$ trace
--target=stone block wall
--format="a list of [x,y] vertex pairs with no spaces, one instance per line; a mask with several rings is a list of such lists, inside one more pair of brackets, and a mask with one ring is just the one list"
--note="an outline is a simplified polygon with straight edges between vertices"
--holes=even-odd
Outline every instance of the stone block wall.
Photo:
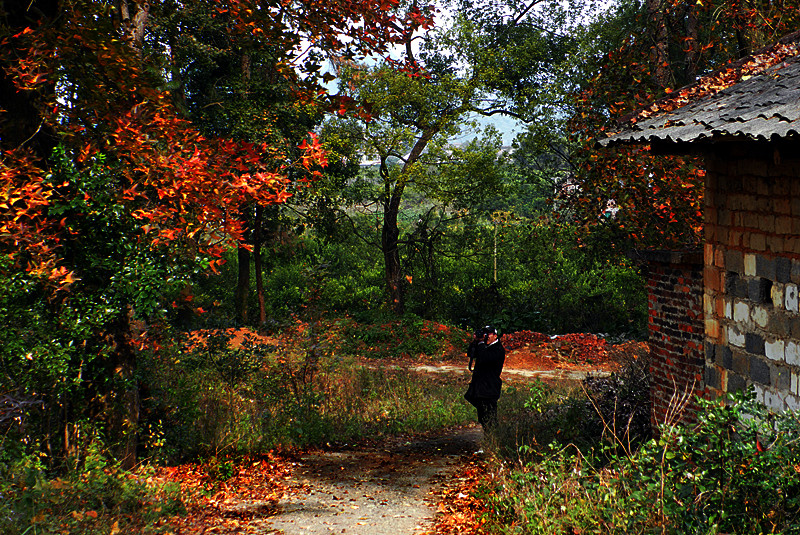
[[649,335],[651,386],[651,418],[654,425],[661,423],[680,423],[689,425],[695,422],[697,409],[695,396],[704,393],[704,365],[703,270],[703,256],[701,252],[646,251],[639,254],[646,261],[649,304]]
[[754,385],[759,400],[774,410],[800,409],[800,312],[798,304],[798,287],[800,283],[800,158],[787,156],[800,153],[797,149],[783,150],[762,147],[761,150],[730,150],[706,155],[704,282],[703,308],[705,317],[705,382],[710,394],[715,396]]

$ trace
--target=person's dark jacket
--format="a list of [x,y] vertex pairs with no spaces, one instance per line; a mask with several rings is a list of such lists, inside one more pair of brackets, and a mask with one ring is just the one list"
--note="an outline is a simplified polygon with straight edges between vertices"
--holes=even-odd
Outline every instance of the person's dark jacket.
[[500,396],[502,385],[501,374],[505,358],[505,350],[499,340],[490,345],[480,344],[475,348],[473,353],[475,360],[471,383],[465,396],[468,401],[480,399],[489,400],[497,400]]
[[469,345],[467,350],[467,354],[469,361],[468,367],[469,371],[473,371],[473,367],[476,353],[477,349],[482,346],[485,347],[485,340],[477,338],[477,334],[476,337]]

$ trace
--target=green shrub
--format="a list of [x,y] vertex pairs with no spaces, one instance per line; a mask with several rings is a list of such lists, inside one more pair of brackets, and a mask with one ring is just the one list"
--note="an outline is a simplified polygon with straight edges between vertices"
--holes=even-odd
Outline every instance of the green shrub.
[[[441,236],[427,244],[426,255],[410,244],[402,250],[401,264],[410,284],[404,284],[407,311],[417,317],[470,328],[490,322],[505,332],[528,330],[553,333],[590,332],[641,334],[646,326],[647,303],[644,282],[636,267],[600,240],[588,240],[575,228],[546,218],[499,225],[495,252],[495,225],[485,221],[443,223]],[[306,230],[302,235],[289,235],[284,242],[276,242],[263,249],[266,310],[271,324],[282,325],[294,314],[305,314],[313,292],[318,301],[315,306],[330,313],[347,314],[365,323],[379,323],[371,318],[386,313],[384,258],[376,244],[369,245],[350,233],[341,234],[335,241]],[[220,326],[232,319],[237,257],[231,254],[220,275],[196,283],[196,304],[211,312],[195,318],[206,326]],[[308,273],[312,266],[324,266],[325,276],[311,284]],[[258,317],[255,293],[249,298],[251,319]],[[366,221],[357,222],[362,236],[371,235]],[[403,223],[412,234],[417,220]],[[493,260],[497,260],[496,278]]]
[[[678,427],[663,428],[659,439],[648,443],[635,457],[620,463],[621,469],[616,484],[627,491],[625,496],[629,509],[638,512],[627,520],[631,526],[648,525],[654,513],[668,525],[672,533],[800,533],[800,443],[800,420],[794,412],[774,414],[757,402],[754,391],[750,389],[728,396],[726,404],[700,400],[704,410],[696,427],[688,430]],[[652,510],[645,515],[645,506]]]
[[268,440],[261,431],[261,415],[268,400],[256,389],[269,363],[274,360],[275,346],[247,337],[238,345],[231,345],[231,335],[225,332],[210,335],[201,343],[195,343],[189,350],[181,350],[187,345],[185,341],[152,353],[142,354],[142,369],[147,371],[139,380],[146,393],[142,415],[142,427],[148,439],[143,444],[147,457],[166,462],[178,462],[186,459],[247,451],[260,451]]
[[753,390],[728,396],[727,403],[700,401],[704,410],[694,428],[669,427],[661,428],[659,438],[647,441],[637,448],[618,447],[619,443],[598,441],[590,451],[554,440],[544,447],[531,442],[519,445],[520,456],[517,466],[502,464],[503,479],[494,496],[487,531],[499,533],[666,533],[670,534],[699,533],[800,533],[800,447],[800,420],[794,412],[775,414],[756,402]]
[[20,535],[28,533],[75,533],[104,535],[115,532],[128,533],[157,532],[155,525],[158,519],[184,511],[179,484],[157,485],[150,482],[151,471],[142,466],[135,472],[124,471],[106,455],[99,435],[93,435],[84,458],[72,460],[72,468],[57,476],[48,471],[43,453],[29,454],[14,459],[0,461],[0,531],[6,535]]
[[601,444],[609,445],[606,455],[616,452],[631,452],[651,438],[649,391],[649,362],[646,357],[630,358],[617,371],[606,378],[589,374],[580,384],[564,384],[556,386],[539,381],[531,383],[514,384],[504,389],[500,402],[501,422],[496,432],[497,454],[506,459],[530,460],[542,455],[542,448],[554,443],[572,445],[586,455],[592,456],[591,451]]

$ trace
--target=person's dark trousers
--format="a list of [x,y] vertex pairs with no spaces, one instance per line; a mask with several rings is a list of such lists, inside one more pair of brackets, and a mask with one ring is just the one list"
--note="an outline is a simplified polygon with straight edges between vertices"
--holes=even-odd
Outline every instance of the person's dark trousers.
[[478,399],[475,404],[477,411],[478,420],[484,430],[491,429],[497,425],[497,400],[482,399]]

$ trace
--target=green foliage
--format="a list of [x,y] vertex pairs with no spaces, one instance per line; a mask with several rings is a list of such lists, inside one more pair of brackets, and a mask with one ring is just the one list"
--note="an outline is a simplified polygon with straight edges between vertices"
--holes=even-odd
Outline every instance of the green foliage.
[[[704,411],[696,428],[689,430],[674,427],[661,429],[660,438],[649,443],[627,462],[623,462],[615,484],[624,492],[625,502],[632,513],[626,521],[632,527],[645,526],[653,521],[653,508],[669,525],[672,532],[800,533],[800,482],[797,471],[800,455],[797,445],[800,440],[800,420],[795,413],[773,414],[756,400],[753,388],[727,396],[727,404],[701,400]],[[650,514],[644,514],[645,507],[650,507]]]
[[12,458],[7,455],[0,455],[0,532],[9,535],[20,535],[28,533],[62,533],[107,534],[116,530],[120,532],[157,533],[156,523],[159,518],[176,514],[184,510],[180,495],[180,487],[176,484],[156,485],[149,478],[152,474],[144,467],[133,473],[124,471],[108,457],[99,435],[86,425],[85,430],[90,434],[84,457],[71,459],[71,468],[60,477],[54,477],[48,470],[42,453],[34,453]]
[[[703,410],[694,428],[662,427],[657,438],[643,442],[638,446],[620,448],[596,438],[594,449],[578,448],[570,442],[570,437],[560,437],[555,441],[524,440],[521,445],[518,441],[519,464],[507,472],[496,495],[489,498],[492,503],[487,533],[521,533],[542,534],[563,532],[640,533],[800,533],[800,484],[797,473],[800,457],[797,446],[800,435],[800,420],[794,412],[773,414],[757,401],[751,390],[729,395],[725,403],[700,400]],[[534,401],[534,413],[545,414],[542,423],[559,427],[560,412],[551,405],[544,409]],[[501,435],[499,444],[514,444],[512,434]],[[609,413],[610,402],[595,399],[595,404]],[[609,426],[602,436],[609,437]]]
[[468,333],[459,329],[425,320],[411,313],[407,313],[401,319],[382,313],[369,316],[369,323],[359,324],[347,319],[339,324],[345,334],[339,348],[344,354],[372,359],[399,358],[404,357],[421,358],[460,356],[469,341]]
[[[450,219],[446,212],[429,212],[402,224],[408,237],[402,256],[409,282],[406,288],[407,308],[413,316],[468,328],[491,322],[506,332],[526,329],[552,333],[599,332],[640,336],[646,321],[645,285],[636,267],[601,240],[587,239],[573,227],[544,219],[528,220],[497,212],[493,221]],[[270,248],[264,253],[266,309],[272,325],[282,325],[294,314],[304,314],[310,289],[307,273],[309,266],[324,266],[325,275],[319,282],[319,307],[332,312],[349,314],[365,323],[376,324],[401,319],[396,317],[384,321],[384,282],[381,253],[354,235],[333,239],[322,237],[312,231]],[[198,325],[219,326],[232,315],[233,305],[230,294],[225,297],[225,284],[231,284],[237,270],[233,256],[221,275],[195,283],[195,303],[210,312],[195,319]],[[361,234],[370,232],[369,219],[355,221]],[[497,263],[497,282],[493,281],[495,259]]]
[[[500,220],[491,226],[464,229],[462,236],[449,243],[448,252],[460,249],[465,258],[458,262],[443,262],[440,268],[440,292],[435,301],[450,320],[465,326],[492,323],[508,332],[524,329],[555,333],[582,332],[641,333],[646,316],[645,287],[637,271],[629,262],[611,252],[586,248],[574,229],[544,220],[529,222]],[[497,264],[497,282],[493,280],[495,260]]]
[[[76,452],[69,451],[72,424],[88,417],[110,423],[119,392],[130,390],[131,377],[119,372],[122,337],[131,336],[131,321],[158,321],[167,316],[166,303],[182,286],[207,265],[207,258],[179,254],[167,247],[149,247],[142,239],[142,224],[132,216],[136,206],[116,202],[109,185],[121,180],[100,154],[81,168],[62,146],[53,152],[53,167],[47,181],[58,188],[47,209],[51,216],[64,219],[65,235],[59,241],[59,249],[76,280],[56,298],[48,298],[50,281],[47,275],[28,272],[6,255],[0,261],[0,322],[4,327],[0,331],[0,392],[28,408],[14,415],[18,421],[8,429],[8,435],[59,454],[48,461],[55,463]],[[122,440],[109,429],[107,441]]]
[[555,386],[541,382],[514,385],[505,391],[501,403],[504,416],[496,433],[497,453],[504,458],[526,460],[541,459],[546,448],[553,444],[569,444],[587,456],[601,444],[604,456],[632,451],[651,438],[648,358],[630,356],[621,370],[607,377],[588,376],[579,386]]
[[231,344],[230,336],[226,334],[211,334],[206,340],[189,342],[192,346],[187,351],[181,351],[182,343],[160,351],[142,355],[143,369],[148,371],[140,379],[145,390],[151,394],[144,405],[142,413],[142,427],[149,430],[152,439],[144,444],[146,454],[155,460],[173,462],[189,458],[260,450],[268,437],[263,436],[259,421],[259,413],[262,409],[262,400],[255,390],[255,379],[263,373],[263,367],[273,354],[275,346],[246,338],[237,346]]

